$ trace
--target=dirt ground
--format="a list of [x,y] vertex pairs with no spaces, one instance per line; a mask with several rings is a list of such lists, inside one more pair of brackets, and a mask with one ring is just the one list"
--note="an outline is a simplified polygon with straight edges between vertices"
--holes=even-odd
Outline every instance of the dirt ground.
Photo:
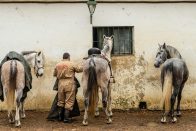
[[50,131],[52,130],[57,131],[61,130],[80,131],[78,130],[87,131],[96,131],[109,130],[124,131],[128,130],[141,131],[145,130],[154,131],[177,131],[181,130],[184,131],[196,131],[196,110],[194,110],[182,111],[182,117],[178,118],[178,122],[175,124],[172,123],[162,124],[160,122],[161,111],[136,111],[130,110],[132,111],[114,111],[113,122],[113,123],[109,125],[105,124],[106,121],[105,116],[103,112],[100,113],[100,117],[96,118],[89,118],[89,125],[87,126],[82,126],[83,111],[81,116],[79,117],[74,118],[74,120],[72,124],[65,124],[61,122],[53,121],[47,121],[46,118],[48,114],[48,112],[44,111],[26,111],[27,118],[22,120],[21,122],[23,127],[19,128],[15,128],[14,125],[9,124],[7,118],[7,112],[0,112],[0,131],[9,130],[23,130],[27,131],[32,130],[40,131],[45,130]]

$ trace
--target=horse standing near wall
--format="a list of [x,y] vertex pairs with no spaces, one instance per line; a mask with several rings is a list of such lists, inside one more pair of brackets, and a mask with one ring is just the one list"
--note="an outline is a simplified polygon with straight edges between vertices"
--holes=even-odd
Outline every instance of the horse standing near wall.
[[189,72],[187,66],[185,62],[182,58],[180,54],[174,47],[170,46],[168,46],[164,43],[161,47],[160,45],[156,56],[154,65],[156,68],[160,67],[161,64],[163,64],[161,71],[161,81],[163,93],[161,103],[163,107],[163,115],[161,121],[163,123],[167,122],[167,115],[170,115],[171,117],[171,121],[176,123],[177,119],[174,114],[174,107],[176,99],[176,97],[178,97],[177,108],[177,116],[181,116],[180,108],[180,104],[182,92],[184,85],[188,78],[189,74]]
[[[34,66],[34,70],[37,77],[40,76],[42,76],[44,72],[44,56],[42,52],[30,51],[25,51],[27,52],[22,52],[22,55],[19,54],[15,52],[11,52],[8,54],[13,54],[15,58],[13,59],[11,59],[3,63],[1,69],[1,81],[3,86],[4,96],[6,97],[7,101],[8,114],[8,118],[10,123],[14,123],[15,121],[15,126],[18,127],[21,125],[20,118],[24,118],[26,117],[24,107],[24,101],[26,97],[26,93],[25,96],[24,95],[25,89],[27,85],[26,85],[30,80],[30,86],[32,81],[31,77],[27,79],[26,71],[25,69],[31,70],[30,67],[24,67],[26,66],[32,65],[33,68]],[[16,108],[15,119],[12,112],[14,105],[14,99],[16,103]],[[20,57],[21,62],[16,58]],[[30,73],[31,73],[31,71],[27,71]],[[29,65],[26,64],[26,62],[29,64]],[[29,75],[30,77],[32,76],[30,75]],[[23,96],[24,98],[22,99]],[[21,111],[21,115],[20,113]]]
[[[89,112],[91,116],[93,114],[98,115],[98,110],[97,106],[98,102],[98,91],[100,87],[102,94],[102,100],[103,108],[106,114],[107,118],[107,122],[108,124],[112,123],[112,119],[111,118],[112,114],[111,105],[111,89],[109,85],[110,80],[111,72],[108,61],[112,59],[110,58],[113,44],[113,36],[109,37],[106,37],[104,34],[104,46],[102,51],[101,51],[103,56],[99,55],[94,55],[88,54],[90,55],[84,63],[82,79],[81,85],[82,83],[84,97],[85,109],[84,117],[83,121],[83,125],[88,125],[88,112]],[[97,48],[93,50],[96,51],[97,53]],[[90,51],[94,49],[92,49],[88,50]],[[96,113],[95,111],[96,109]]]

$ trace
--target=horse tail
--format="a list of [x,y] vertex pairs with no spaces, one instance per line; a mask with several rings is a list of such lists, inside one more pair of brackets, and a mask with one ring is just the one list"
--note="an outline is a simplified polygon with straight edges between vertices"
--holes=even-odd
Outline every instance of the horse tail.
[[14,79],[15,80],[16,80],[17,70],[17,64],[16,60],[11,60],[10,65],[10,80],[9,78],[10,82],[11,83],[12,83]]
[[97,81],[96,66],[93,58],[91,58],[89,62],[89,68],[88,70],[89,74],[88,79],[87,90],[87,94],[89,97],[89,114],[92,115],[94,114],[97,101],[98,95],[98,86]]
[[11,111],[14,105],[14,98],[16,86],[16,82],[17,70],[17,64],[16,60],[11,60],[10,65],[10,71],[9,82],[10,86],[7,91],[7,101],[8,111]]
[[161,105],[164,107],[165,105],[165,111],[168,112],[169,112],[170,108],[170,101],[172,93],[173,83],[173,75],[171,71],[167,71],[164,73],[163,80],[164,78],[163,87],[163,93],[161,101]]

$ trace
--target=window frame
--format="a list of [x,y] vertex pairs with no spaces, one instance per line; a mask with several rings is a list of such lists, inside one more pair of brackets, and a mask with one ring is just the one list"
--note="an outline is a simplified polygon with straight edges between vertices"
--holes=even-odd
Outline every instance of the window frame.
[[[131,50],[130,53],[122,53],[114,54],[112,51],[111,56],[130,56],[135,55],[134,42],[134,26],[92,26],[92,47],[94,47],[94,29],[97,28],[130,28],[132,33],[130,34],[131,44],[130,42],[131,46],[130,44],[131,48],[130,46]],[[114,45],[112,50],[113,52],[114,47]]]

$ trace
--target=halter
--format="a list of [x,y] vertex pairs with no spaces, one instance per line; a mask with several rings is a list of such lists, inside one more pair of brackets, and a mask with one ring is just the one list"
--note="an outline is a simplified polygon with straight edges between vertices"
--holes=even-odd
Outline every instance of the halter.
[[38,72],[40,69],[44,69],[44,66],[39,67],[38,68],[36,59],[37,57],[37,51],[36,53],[34,61],[35,61],[34,64],[35,62],[34,67],[34,71],[37,67],[36,75],[38,78]]

